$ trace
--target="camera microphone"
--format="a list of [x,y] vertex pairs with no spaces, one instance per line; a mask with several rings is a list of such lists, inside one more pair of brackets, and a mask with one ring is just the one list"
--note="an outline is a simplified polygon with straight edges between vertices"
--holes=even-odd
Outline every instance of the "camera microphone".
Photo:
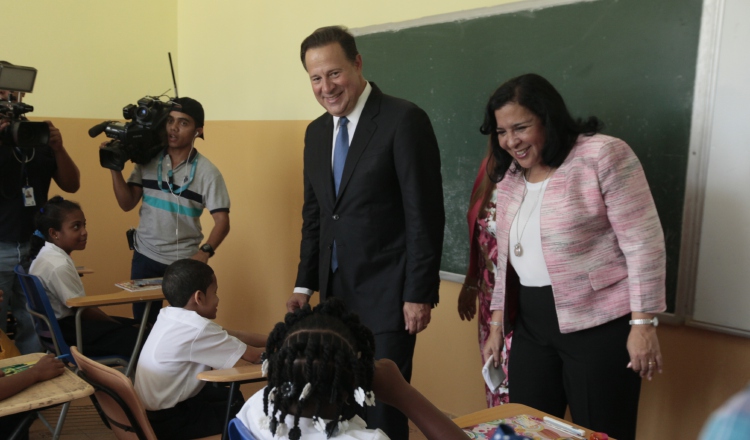
[[101,123],[96,125],[88,130],[88,132],[89,136],[93,138],[104,132],[106,128],[109,124],[113,122],[114,121],[105,121]]

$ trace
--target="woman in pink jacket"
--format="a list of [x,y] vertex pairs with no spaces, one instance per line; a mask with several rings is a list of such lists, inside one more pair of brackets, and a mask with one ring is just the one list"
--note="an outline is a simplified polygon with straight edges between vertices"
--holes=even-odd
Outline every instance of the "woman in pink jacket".
[[651,378],[656,371],[661,372],[662,362],[656,331],[657,320],[654,314],[665,310],[665,250],[663,233],[645,175],[635,154],[624,141],[597,133],[601,125],[597,118],[575,121],[568,112],[562,97],[546,79],[530,73],[501,84],[488,101],[481,132],[490,136],[493,167],[486,174],[496,185],[495,231],[497,250],[495,280],[491,303],[490,335],[482,353],[501,364],[503,336],[513,329],[513,345],[509,363],[509,401],[525,404],[562,418],[568,405],[574,422],[621,439],[634,439],[641,377]]

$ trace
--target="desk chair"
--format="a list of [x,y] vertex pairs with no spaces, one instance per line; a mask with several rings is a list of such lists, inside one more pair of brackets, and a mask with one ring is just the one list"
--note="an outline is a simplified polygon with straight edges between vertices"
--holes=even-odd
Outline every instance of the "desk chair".
[[[111,429],[118,439],[125,440],[157,440],[146,414],[146,410],[136,394],[133,384],[128,377],[116,370],[96,362],[81,354],[74,345],[71,349],[71,353],[79,368],[79,375],[95,388],[95,393],[91,397],[105,424]],[[219,439],[221,435],[215,435],[204,439]]]
[[[37,334],[43,347],[54,353],[64,361],[76,365],[74,360],[71,356],[69,347],[62,337],[62,333],[44,288],[37,276],[29,275],[21,265],[17,265],[14,269],[27,300],[27,308],[32,316]],[[59,438],[70,405],[68,401],[62,407],[53,435],[53,439]],[[128,360],[118,356],[97,357],[97,361],[115,365],[127,366]],[[43,419],[48,428],[53,429]]]
[[[34,320],[37,334],[43,347],[52,352],[65,361],[76,365],[75,360],[71,357],[70,348],[65,341],[46,292],[41,282],[36,276],[28,274],[20,264],[13,269],[19,279],[23,291],[27,299],[27,307]],[[105,364],[126,367],[130,360],[122,356],[112,355],[92,357],[95,361]]]
[[256,440],[256,439],[249,430],[238,418],[233,418],[230,422],[228,426],[228,432],[229,440]]
[[257,382],[268,380],[262,374],[262,368],[260,364],[252,364],[245,361],[241,361],[241,365],[226,369],[205,371],[198,374],[197,378],[202,381],[220,383],[230,383],[230,390],[225,419],[225,428],[222,436],[222,440],[226,440],[230,438],[227,431],[231,424],[230,420],[232,417],[231,408],[234,397],[239,390],[239,384]]

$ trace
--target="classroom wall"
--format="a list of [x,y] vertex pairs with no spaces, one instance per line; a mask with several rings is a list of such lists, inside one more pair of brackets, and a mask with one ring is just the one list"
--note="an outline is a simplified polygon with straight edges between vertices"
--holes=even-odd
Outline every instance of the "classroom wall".
[[223,0],[211,2],[199,0],[181,0],[178,4],[178,28],[181,88],[202,98],[204,105],[212,109],[211,119],[224,120],[312,120],[321,113],[320,105],[313,99],[299,55],[299,47],[302,40],[318,27],[341,24],[354,28],[376,24],[402,21],[464,9],[470,9],[510,3],[514,0],[423,0],[413,1],[391,0],[367,1],[325,0],[316,2],[293,0],[280,3],[272,1]]
[[3,19],[2,23],[3,45],[1,59],[20,65],[35,67],[38,71],[34,92],[26,96],[26,102],[35,106],[34,115],[43,115],[48,117],[109,119],[122,118],[122,108],[147,94],[158,95],[172,87],[167,55],[168,50],[175,53],[177,49],[177,0],[150,1],[146,0],[119,1],[77,0],[36,0],[27,2],[5,1],[2,5]]
[[[26,101],[36,106],[35,117],[52,119],[62,130],[66,146],[82,171],[82,189],[70,198],[82,202],[87,217],[90,237],[87,250],[72,254],[77,263],[92,267],[97,273],[83,277],[89,294],[112,292],[114,282],[128,278],[130,253],[126,248],[124,231],[137,223],[137,212],[122,213],[112,195],[110,172],[99,167],[96,149],[101,139],[90,139],[85,131],[99,121],[119,117],[120,108],[146,94],[157,94],[171,87],[166,58],[169,49],[175,58],[181,95],[197,97],[206,105],[206,140],[196,146],[224,172],[232,199],[232,231],[211,262],[218,274],[220,303],[218,322],[225,326],[266,332],[280,319],[296,273],[302,194],[302,138],[307,122],[322,112],[313,97],[297,55],[300,40],[318,26],[339,23],[359,27],[496,4],[492,1],[466,0],[433,0],[362,2],[353,9],[350,2],[325,0],[313,4],[296,0],[283,3],[264,1],[219,0],[210,3],[197,0],[108,2],[39,0],[4,4],[8,16],[25,18],[17,23],[5,21],[5,35],[19,35],[18,44],[7,44],[0,59],[40,68],[38,88]],[[695,329],[665,326],[658,327],[666,365],[664,374],[643,386],[639,424],[639,438],[694,438],[709,412],[750,379],[750,343],[745,339]],[[441,288],[441,302],[428,329],[418,336],[413,383],[446,413],[463,414],[485,407],[475,324],[460,321],[455,309],[459,286],[445,281]],[[207,214],[202,221],[207,230],[213,224]]]

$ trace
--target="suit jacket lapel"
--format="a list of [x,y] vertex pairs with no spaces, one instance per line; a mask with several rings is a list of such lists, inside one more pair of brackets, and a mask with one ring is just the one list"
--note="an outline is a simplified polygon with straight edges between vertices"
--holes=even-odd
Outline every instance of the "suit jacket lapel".
[[374,83],[370,83],[373,88],[363,110],[348,152],[336,203],[339,201],[345,192],[348,183],[354,171],[361,156],[366,149],[371,139],[377,128],[377,124],[373,120],[380,111],[380,105],[382,97],[382,93]]

